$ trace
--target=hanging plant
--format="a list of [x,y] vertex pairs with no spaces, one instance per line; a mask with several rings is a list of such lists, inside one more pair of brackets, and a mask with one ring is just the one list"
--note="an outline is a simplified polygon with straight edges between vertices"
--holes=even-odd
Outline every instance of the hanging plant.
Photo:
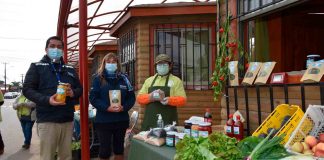
[[[249,58],[248,55],[244,53],[243,48],[239,42],[231,32],[230,29],[230,17],[227,17],[226,21],[222,27],[219,30],[220,41],[219,42],[219,48],[216,60],[215,61],[215,66],[214,71],[211,78],[211,82],[212,88],[214,92],[214,101],[218,101],[219,96],[223,94],[223,89],[226,84],[227,79],[229,75],[229,73],[228,62],[233,60],[236,59],[240,59],[244,56],[247,56],[246,57],[249,62]],[[243,64],[239,63],[239,69],[244,69]]]

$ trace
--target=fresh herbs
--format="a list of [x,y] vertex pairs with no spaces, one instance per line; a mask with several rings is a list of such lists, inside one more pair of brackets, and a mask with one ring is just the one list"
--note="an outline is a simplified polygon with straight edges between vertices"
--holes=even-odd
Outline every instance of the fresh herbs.
[[225,160],[242,159],[242,157],[241,153],[239,149],[236,145],[236,139],[228,137],[222,133],[218,133],[216,132],[212,134],[207,138],[200,137],[198,138],[186,137],[176,145],[176,150],[175,160],[191,160],[195,159],[204,160]]

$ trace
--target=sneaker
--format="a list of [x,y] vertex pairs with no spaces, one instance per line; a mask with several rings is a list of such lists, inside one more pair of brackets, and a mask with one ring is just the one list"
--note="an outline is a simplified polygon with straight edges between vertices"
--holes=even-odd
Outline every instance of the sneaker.
[[22,145],[22,148],[27,149],[31,148],[30,147],[30,145],[29,144],[26,144]]

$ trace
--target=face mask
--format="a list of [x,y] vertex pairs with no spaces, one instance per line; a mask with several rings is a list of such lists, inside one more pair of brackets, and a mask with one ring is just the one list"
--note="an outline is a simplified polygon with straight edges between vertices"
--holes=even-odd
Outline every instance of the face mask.
[[164,75],[168,74],[169,72],[169,65],[167,64],[157,64],[156,68],[157,70],[157,72],[158,74],[163,76]]
[[50,59],[54,60],[58,60],[62,57],[62,53],[63,54],[61,49],[53,48],[48,48],[48,55]]
[[106,63],[105,68],[108,73],[114,73],[117,69],[117,63]]

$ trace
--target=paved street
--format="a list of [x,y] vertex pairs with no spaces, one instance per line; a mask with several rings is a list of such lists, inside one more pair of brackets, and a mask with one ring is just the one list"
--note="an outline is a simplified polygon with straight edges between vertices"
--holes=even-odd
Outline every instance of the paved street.
[[3,106],[1,106],[1,112],[3,121],[0,124],[0,129],[3,139],[5,146],[4,154],[0,156],[0,160],[39,160],[39,140],[37,136],[36,129],[36,122],[33,129],[33,135],[30,149],[29,150],[25,150],[21,148],[22,145],[24,140],[22,130],[20,124],[16,115],[16,111],[12,108],[12,105],[13,99],[5,99],[5,102]]

